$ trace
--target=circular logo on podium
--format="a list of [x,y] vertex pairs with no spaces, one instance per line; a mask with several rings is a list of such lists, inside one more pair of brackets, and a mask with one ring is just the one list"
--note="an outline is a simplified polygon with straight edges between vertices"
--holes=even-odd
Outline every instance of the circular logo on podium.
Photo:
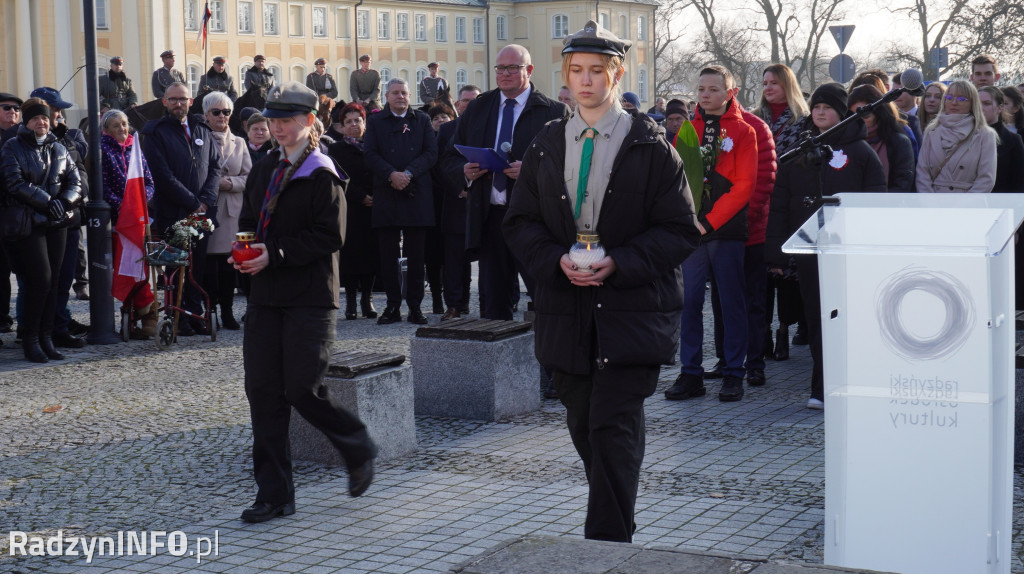
[[[910,360],[923,361],[940,359],[955,353],[965,344],[975,323],[974,301],[967,286],[954,276],[946,272],[916,268],[906,268],[888,277],[879,287],[876,293],[876,314],[883,341],[896,354]],[[927,310],[920,307],[908,308],[907,297],[922,295],[929,295],[938,301],[945,311],[941,326],[932,333],[923,333],[922,325],[935,320]]]

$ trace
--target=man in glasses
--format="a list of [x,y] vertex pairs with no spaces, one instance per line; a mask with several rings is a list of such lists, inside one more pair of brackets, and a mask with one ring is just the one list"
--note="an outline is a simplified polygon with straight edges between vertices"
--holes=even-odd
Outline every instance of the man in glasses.
[[[162,101],[167,113],[162,118],[149,121],[142,130],[143,150],[155,183],[155,191],[152,202],[155,217],[153,232],[162,236],[176,222],[192,214],[204,213],[217,224],[216,209],[221,168],[221,157],[212,137],[210,129],[203,116],[187,114],[192,102],[189,87],[182,83],[173,83],[166,90]],[[209,235],[192,246],[192,273],[197,278],[203,277]],[[195,287],[186,281],[183,305],[189,312],[203,314],[201,297]],[[208,334],[208,327],[197,321],[179,320],[178,335]]]
[[185,84],[185,79],[180,71],[174,69],[175,55],[172,50],[166,50],[160,54],[162,60],[163,66],[153,72],[151,83],[152,90],[155,98],[164,98],[166,88],[176,82]]
[[[0,92],[0,147],[9,139],[15,136],[17,132],[17,128],[20,123],[20,108],[23,100],[12,94]],[[13,328],[14,320],[10,313],[10,302],[12,293],[10,277],[11,270],[3,249],[0,249],[0,333],[10,332]],[[0,177],[0,197],[6,196],[6,178]]]
[[213,60],[213,64],[206,74],[201,76],[198,91],[200,99],[208,93],[212,91],[217,91],[224,92],[234,102],[237,98],[237,94],[232,77],[228,73],[226,69],[226,59],[220,56],[216,56]]
[[[517,265],[502,236],[501,226],[526,149],[546,122],[569,116],[569,110],[565,105],[540,93],[530,81],[533,68],[530,55],[525,47],[512,44],[501,50],[496,59],[495,71],[498,88],[487,92],[469,103],[456,128],[456,133],[444,154],[444,168],[451,180],[463,182],[468,190],[466,248],[479,250],[480,272],[480,286],[485,306],[481,311],[482,316],[491,319],[511,320],[513,316],[513,294],[518,292]],[[476,163],[470,163],[454,149],[455,144],[481,148],[492,148],[508,161],[508,167],[498,173],[483,169]],[[528,290],[533,283],[524,276]]]

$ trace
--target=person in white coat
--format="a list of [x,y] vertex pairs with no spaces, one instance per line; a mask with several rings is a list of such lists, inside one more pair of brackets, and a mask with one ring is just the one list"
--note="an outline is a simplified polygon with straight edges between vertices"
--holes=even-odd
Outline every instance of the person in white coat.
[[921,193],[928,192],[959,192],[990,193],[994,187],[996,174],[998,136],[994,130],[987,125],[976,88],[969,81],[959,80],[951,83],[945,94],[940,114],[925,130],[917,166],[917,191]]

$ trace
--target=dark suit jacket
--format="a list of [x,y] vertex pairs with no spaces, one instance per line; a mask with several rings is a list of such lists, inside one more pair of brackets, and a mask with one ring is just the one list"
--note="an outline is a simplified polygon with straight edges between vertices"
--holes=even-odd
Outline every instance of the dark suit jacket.
[[[451,180],[465,182],[463,170],[467,160],[453,148],[455,144],[486,148],[493,147],[497,135],[500,104],[506,99],[497,88],[483,94],[470,103],[455,128],[455,134],[443,155],[444,168]],[[510,159],[514,162],[523,158],[529,145],[545,124],[550,121],[567,117],[569,113],[568,106],[544,96],[531,82],[531,92],[518,120],[514,126]],[[466,240],[468,250],[479,247],[482,234],[482,228],[489,211],[493,174],[488,174],[473,181],[467,200]],[[508,183],[509,192],[513,191],[515,181],[511,179]]]
[[[434,193],[442,197],[442,204],[441,219],[439,223],[440,230],[445,233],[464,234],[466,230],[466,210],[467,198],[458,197],[465,188],[465,181],[463,177],[453,180],[444,168],[443,161],[438,161],[434,169]],[[438,129],[437,140],[439,153],[443,154],[454,136],[459,118],[455,120],[445,123]]]
[[[436,136],[426,113],[410,108],[404,118],[399,118],[386,109],[370,116],[364,138],[365,160],[373,174],[374,203],[372,210],[372,223],[374,228],[385,227],[431,227],[435,225],[431,170],[438,158]],[[388,179],[393,171],[408,171],[413,175],[409,186],[402,190],[393,189]]]

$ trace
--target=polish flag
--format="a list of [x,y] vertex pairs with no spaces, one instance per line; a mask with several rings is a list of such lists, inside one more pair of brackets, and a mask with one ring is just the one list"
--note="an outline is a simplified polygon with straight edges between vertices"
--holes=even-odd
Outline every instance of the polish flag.
[[112,293],[118,299],[122,302],[136,282],[147,280],[147,275],[144,261],[145,231],[148,218],[146,195],[143,172],[141,147],[136,140],[132,148],[126,183],[117,223],[115,227],[117,240],[114,244],[114,260],[115,266]]

